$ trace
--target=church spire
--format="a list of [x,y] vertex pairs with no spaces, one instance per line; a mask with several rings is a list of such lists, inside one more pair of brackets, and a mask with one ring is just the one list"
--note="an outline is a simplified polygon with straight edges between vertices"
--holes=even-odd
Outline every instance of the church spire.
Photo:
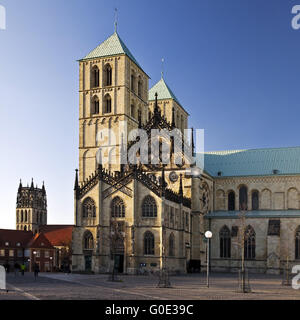
[[20,178],[19,188],[19,192],[22,188],[22,182]]
[[191,136],[191,140],[192,154],[193,158],[195,155],[195,151],[194,136],[194,130],[192,126]]
[[181,198],[182,200],[183,196],[183,185],[182,178],[182,174],[180,174],[180,182],[179,191],[179,195]]
[[47,194],[46,193],[44,181],[43,182],[42,189],[43,195]]
[[[77,191],[79,187],[78,178],[78,169],[76,169],[75,172],[76,172],[75,175],[75,181],[74,190]],[[43,186],[44,188],[44,185]]]
[[34,184],[33,179],[32,177],[31,188],[32,189],[34,189]]

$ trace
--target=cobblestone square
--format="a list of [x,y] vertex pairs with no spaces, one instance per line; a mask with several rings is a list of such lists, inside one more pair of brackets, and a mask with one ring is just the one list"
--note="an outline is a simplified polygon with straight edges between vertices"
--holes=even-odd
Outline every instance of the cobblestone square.
[[122,275],[118,276],[119,282],[112,282],[108,281],[108,275],[57,274],[47,273],[41,273],[35,281],[33,273],[26,273],[24,277],[18,274],[16,277],[13,273],[7,275],[7,286],[8,292],[0,291],[0,300],[300,300],[300,290],[295,290],[288,286],[282,286],[282,277],[269,275],[257,274],[251,274],[250,279],[251,293],[244,294],[238,292],[238,282],[236,274],[212,274],[210,278],[210,287],[206,288],[206,278],[204,274],[198,274],[170,277],[172,288],[157,288],[158,280],[157,276],[136,276]]

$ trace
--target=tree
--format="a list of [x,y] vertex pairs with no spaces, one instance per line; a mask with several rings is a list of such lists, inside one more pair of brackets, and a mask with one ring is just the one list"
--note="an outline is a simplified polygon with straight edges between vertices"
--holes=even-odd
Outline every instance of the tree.
[[245,246],[246,242],[250,239],[251,233],[251,229],[247,228],[246,222],[246,218],[247,208],[245,203],[241,203],[240,211],[238,215],[238,223],[239,227],[238,238],[237,244],[240,249],[241,257],[241,268],[239,278],[240,290],[242,293],[246,293],[251,291],[248,277],[245,266]]

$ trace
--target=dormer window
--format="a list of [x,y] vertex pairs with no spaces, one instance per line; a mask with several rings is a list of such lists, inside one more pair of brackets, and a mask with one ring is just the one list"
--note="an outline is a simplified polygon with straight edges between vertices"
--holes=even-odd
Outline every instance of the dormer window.
[[273,169],[273,174],[275,175],[279,173],[279,170],[277,169]]
[[19,242],[15,245],[18,247],[22,246],[21,245],[21,243]]
[[222,176],[222,172],[220,170],[217,174],[218,176]]

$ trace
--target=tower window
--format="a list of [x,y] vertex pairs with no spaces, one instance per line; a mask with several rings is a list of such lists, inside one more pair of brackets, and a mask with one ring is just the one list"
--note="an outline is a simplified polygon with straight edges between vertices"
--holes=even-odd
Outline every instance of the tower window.
[[111,86],[112,84],[112,69],[110,65],[108,64],[107,64],[104,69],[104,74],[105,78],[104,80],[105,86]]
[[111,99],[110,95],[107,94],[104,99],[104,113],[111,113]]
[[96,66],[94,66],[92,70],[92,87],[99,87],[99,68]]
[[132,103],[131,108],[131,117],[135,118],[135,107]]
[[96,96],[94,97],[93,97],[91,109],[92,109],[91,112],[93,114],[99,114],[99,100],[97,96]]
[[132,73],[131,78],[131,89],[134,93],[135,91],[135,77]]
[[138,96],[141,97],[142,95],[142,81],[140,77],[139,76],[138,87]]

